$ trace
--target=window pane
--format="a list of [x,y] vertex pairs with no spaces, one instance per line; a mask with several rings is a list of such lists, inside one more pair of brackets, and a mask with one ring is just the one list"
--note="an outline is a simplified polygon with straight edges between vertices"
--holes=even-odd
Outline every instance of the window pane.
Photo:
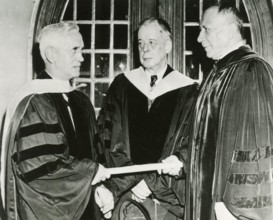
[[213,2],[212,0],[204,0],[203,3],[203,11],[206,9],[211,6],[211,4],[218,2],[216,1]]
[[127,25],[115,25],[114,28],[114,49],[127,49],[127,42],[128,36],[127,38],[128,33],[128,29]]
[[199,22],[199,0],[189,0],[191,1],[186,1],[186,22]]
[[69,0],[69,2],[66,8],[65,13],[63,19],[64,20],[73,20],[73,0]]
[[186,58],[186,75],[194,79],[198,79],[199,69],[199,65],[197,61],[196,60],[193,55],[187,55]]
[[125,54],[115,54],[114,57],[114,74],[115,76],[126,71],[127,69],[127,55]]
[[110,26],[108,25],[96,25],[95,30],[95,48],[98,49],[109,49],[110,43]]
[[79,89],[89,96],[90,100],[94,102],[94,107],[100,108],[104,96],[109,87],[109,83],[114,79],[112,78],[120,73],[124,72],[128,69],[129,55],[129,50],[130,44],[128,44],[129,36],[129,28],[128,24],[130,20],[129,15],[129,6],[130,0],[69,0],[66,10],[64,14],[63,20],[74,20],[79,26],[84,42],[83,56],[84,60],[81,64],[80,77],[75,80],[78,84],[85,80],[88,85],[89,86],[80,88]]
[[128,20],[128,0],[115,0],[114,5],[114,20]]
[[87,78],[85,77],[89,78],[90,76],[91,59],[91,55],[89,54],[82,54],[84,59],[84,60],[81,64],[81,65],[80,77]]
[[109,54],[95,54],[95,77],[98,78],[104,78],[109,76]]
[[197,43],[198,45],[197,38],[199,34],[199,27],[197,26],[195,27],[186,27],[186,50],[194,50],[194,48],[196,48]]
[[104,96],[105,97],[109,86],[108,83],[96,83],[95,86],[95,102],[94,104],[96,108],[101,107],[103,100]]
[[83,25],[79,24],[80,31],[82,35],[84,43],[84,48],[88,49],[91,48],[91,25]]
[[229,3],[227,4],[235,7],[236,5],[236,0],[228,0],[227,2]]
[[244,35],[248,45],[250,45],[252,48],[252,44],[251,33],[250,27],[245,27],[244,30]]
[[110,0],[96,0],[96,20],[110,20],[110,2],[111,4]]
[[246,10],[242,1],[240,1],[239,10],[242,16],[243,22],[248,23],[249,21],[248,16]]
[[80,0],[78,1],[77,2],[77,20],[91,20],[92,16],[92,1],[90,0]]
[[[80,87],[77,89],[79,90],[86,94],[90,99],[90,93],[91,89],[90,91],[91,88],[90,83],[88,83],[84,82],[85,85],[86,83],[86,86]],[[82,82],[77,82],[77,85],[82,84]]]

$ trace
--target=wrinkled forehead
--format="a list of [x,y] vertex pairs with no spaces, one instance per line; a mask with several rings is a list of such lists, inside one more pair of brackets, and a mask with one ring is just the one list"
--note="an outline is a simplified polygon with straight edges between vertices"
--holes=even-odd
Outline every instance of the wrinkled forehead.
[[154,22],[149,23],[145,23],[139,28],[138,35],[138,39],[147,38],[145,37],[150,37],[157,38],[163,36],[165,34],[166,34],[162,28],[158,23],[154,21]]

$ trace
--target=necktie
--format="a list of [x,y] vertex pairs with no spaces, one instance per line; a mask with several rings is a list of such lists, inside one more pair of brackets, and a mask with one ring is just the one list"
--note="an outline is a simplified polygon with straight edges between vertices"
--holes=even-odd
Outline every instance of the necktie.
[[154,86],[157,79],[157,75],[152,75],[151,78],[150,86],[153,87]]
[[62,94],[66,105],[68,110],[69,115],[71,119],[72,124],[75,131],[75,127],[72,113],[71,109],[69,105],[69,102],[67,94],[64,93]]
[[[153,86],[154,86],[157,79],[157,75],[153,75],[152,74],[150,83],[151,89],[151,91]],[[149,111],[153,102],[153,100],[148,99],[148,111]]]

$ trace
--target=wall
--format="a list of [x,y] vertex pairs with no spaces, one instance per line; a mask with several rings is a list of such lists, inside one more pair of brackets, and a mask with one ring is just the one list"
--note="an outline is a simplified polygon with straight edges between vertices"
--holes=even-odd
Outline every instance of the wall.
[[6,106],[13,93],[17,90],[18,87],[31,78],[31,68],[30,55],[31,51],[30,51],[28,46],[32,41],[32,36],[29,36],[30,28],[31,30],[32,17],[35,7],[38,3],[38,1],[30,0],[0,0],[0,40],[1,44],[0,55],[0,123],[2,123],[2,117]]

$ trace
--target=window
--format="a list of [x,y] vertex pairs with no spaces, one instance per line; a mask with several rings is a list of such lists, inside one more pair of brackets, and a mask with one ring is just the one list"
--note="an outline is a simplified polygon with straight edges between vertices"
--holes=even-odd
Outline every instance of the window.
[[[61,20],[66,21],[73,21],[79,25],[85,45],[83,52],[84,60],[82,65],[80,78],[76,80],[77,83],[82,82],[88,85],[80,89],[89,96],[97,112],[98,111],[109,85],[117,74],[127,71],[135,66],[133,65],[138,59],[132,48],[134,44],[129,40],[134,38],[133,33],[137,28],[140,21],[148,16],[159,16],[167,20],[173,28],[173,51],[169,58],[170,65],[189,76],[196,79],[205,77],[211,68],[213,61],[207,58],[204,50],[197,41],[200,21],[204,10],[216,0],[174,0],[170,1],[164,0],[139,0],[135,1],[125,0],[67,0],[67,2]],[[252,45],[251,38],[251,28],[243,0],[225,0],[235,5],[242,14],[245,28],[245,36],[249,45]]]
[[61,18],[62,21],[72,21],[78,24],[81,33],[83,37],[84,45],[83,54],[84,60],[81,67],[80,77],[76,79],[76,83],[86,83],[87,87],[81,87],[81,90],[89,96],[97,112],[101,106],[103,98],[108,89],[110,84],[115,76],[121,73],[129,70],[130,56],[129,57],[130,37],[130,13],[130,0],[68,0],[64,9],[64,12]]

